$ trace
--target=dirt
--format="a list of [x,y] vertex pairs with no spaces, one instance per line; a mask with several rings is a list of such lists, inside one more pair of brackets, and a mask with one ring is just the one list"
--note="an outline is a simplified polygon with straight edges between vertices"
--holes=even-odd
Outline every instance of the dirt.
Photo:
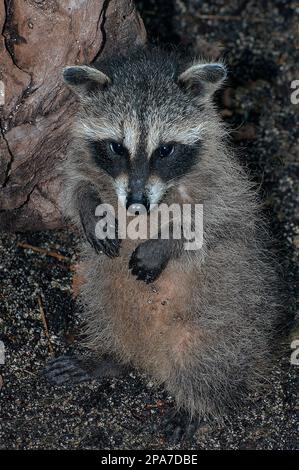
[[[0,338],[5,343],[5,363],[0,369],[2,380],[0,387],[0,448],[11,449],[173,449],[156,427],[173,401],[162,389],[156,389],[148,377],[134,372],[125,378],[105,380],[69,387],[50,387],[41,372],[53,353],[59,355],[73,348],[81,328],[81,313],[72,294],[72,281],[77,258],[77,236],[70,230],[2,235],[0,241]],[[211,53],[215,53],[215,43],[219,43],[230,70],[229,90],[218,97],[218,105],[224,118],[232,128],[232,137],[242,163],[246,166],[251,177],[259,187],[265,210],[271,222],[275,252],[280,261],[282,274],[288,286],[288,326],[293,338],[299,339],[297,306],[298,242],[298,108],[290,102],[291,81],[299,78],[295,64],[298,60],[298,5],[289,1],[184,1],[141,1],[136,2],[145,21],[150,39],[161,43],[182,44],[198,52],[209,43]],[[297,386],[298,366],[290,364],[291,338],[286,334],[276,346],[278,353],[273,362],[267,389],[261,396],[257,393],[232,416],[227,417],[224,424],[204,425],[190,443],[182,443],[175,448],[204,449],[298,449]],[[20,242],[60,253],[60,259],[22,247]],[[46,332],[43,316],[46,321],[49,337]]]

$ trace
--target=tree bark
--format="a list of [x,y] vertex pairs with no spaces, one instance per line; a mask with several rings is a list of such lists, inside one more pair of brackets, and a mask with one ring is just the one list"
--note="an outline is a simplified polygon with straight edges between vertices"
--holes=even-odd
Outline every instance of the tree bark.
[[[100,56],[108,55],[118,50],[124,50],[145,42],[146,36],[142,21],[136,11],[132,0],[0,0],[0,28],[2,32],[0,39],[0,100],[4,98],[4,105],[0,107],[0,230],[18,231],[47,229],[61,227],[64,222],[56,202],[61,188],[59,168],[65,156],[67,146],[70,140],[69,129],[71,118],[77,106],[73,97],[63,84],[61,77],[62,69],[65,65],[94,63]],[[1,98],[1,90],[6,93]]]

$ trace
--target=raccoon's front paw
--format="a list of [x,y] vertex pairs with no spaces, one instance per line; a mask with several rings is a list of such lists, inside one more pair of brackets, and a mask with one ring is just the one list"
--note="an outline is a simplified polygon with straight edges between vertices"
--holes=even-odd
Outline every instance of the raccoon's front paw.
[[88,223],[82,221],[82,225],[86,239],[92,247],[97,253],[103,253],[107,255],[107,256],[111,258],[119,256],[120,245],[120,241],[117,237],[117,222],[115,222],[116,238],[112,239],[108,238],[98,238],[95,230],[96,222],[92,223],[92,221],[88,221]]
[[166,266],[169,260],[169,258],[163,250],[162,245],[159,245],[159,241],[155,240],[148,240],[138,246],[132,254],[129,263],[129,268],[132,274],[136,276],[138,280],[141,280],[147,283],[150,283],[156,280]]
[[120,256],[119,255],[120,245],[120,240],[116,238],[117,239],[98,239],[95,235],[94,237],[90,236],[85,238],[87,238],[87,240],[97,253],[102,253],[106,254],[106,255],[111,258]]

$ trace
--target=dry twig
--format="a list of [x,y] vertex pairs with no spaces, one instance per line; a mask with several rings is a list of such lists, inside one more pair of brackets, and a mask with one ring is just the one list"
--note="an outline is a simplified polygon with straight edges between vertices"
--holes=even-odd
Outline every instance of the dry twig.
[[55,251],[49,250],[48,249],[35,246],[26,243],[20,242],[17,245],[17,246],[24,249],[29,249],[33,251],[38,253],[45,254],[58,260],[70,263],[71,259]]

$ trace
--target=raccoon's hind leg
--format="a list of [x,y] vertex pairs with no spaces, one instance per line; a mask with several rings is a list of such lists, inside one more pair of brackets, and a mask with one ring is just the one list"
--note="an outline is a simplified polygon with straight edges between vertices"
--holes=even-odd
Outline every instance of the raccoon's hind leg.
[[189,441],[194,435],[201,425],[201,420],[197,417],[193,417],[191,418],[190,414],[184,411],[180,411],[174,408],[167,412],[163,420],[162,421],[161,430],[169,442],[175,444],[181,441]]
[[99,360],[89,357],[82,357],[70,356],[64,355],[66,356],[60,356],[50,361],[44,369],[44,374],[48,381],[53,385],[74,384],[96,379],[100,379],[106,377],[115,377],[123,375],[129,371],[129,367],[124,365],[119,364],[109,357],[105,357]]

